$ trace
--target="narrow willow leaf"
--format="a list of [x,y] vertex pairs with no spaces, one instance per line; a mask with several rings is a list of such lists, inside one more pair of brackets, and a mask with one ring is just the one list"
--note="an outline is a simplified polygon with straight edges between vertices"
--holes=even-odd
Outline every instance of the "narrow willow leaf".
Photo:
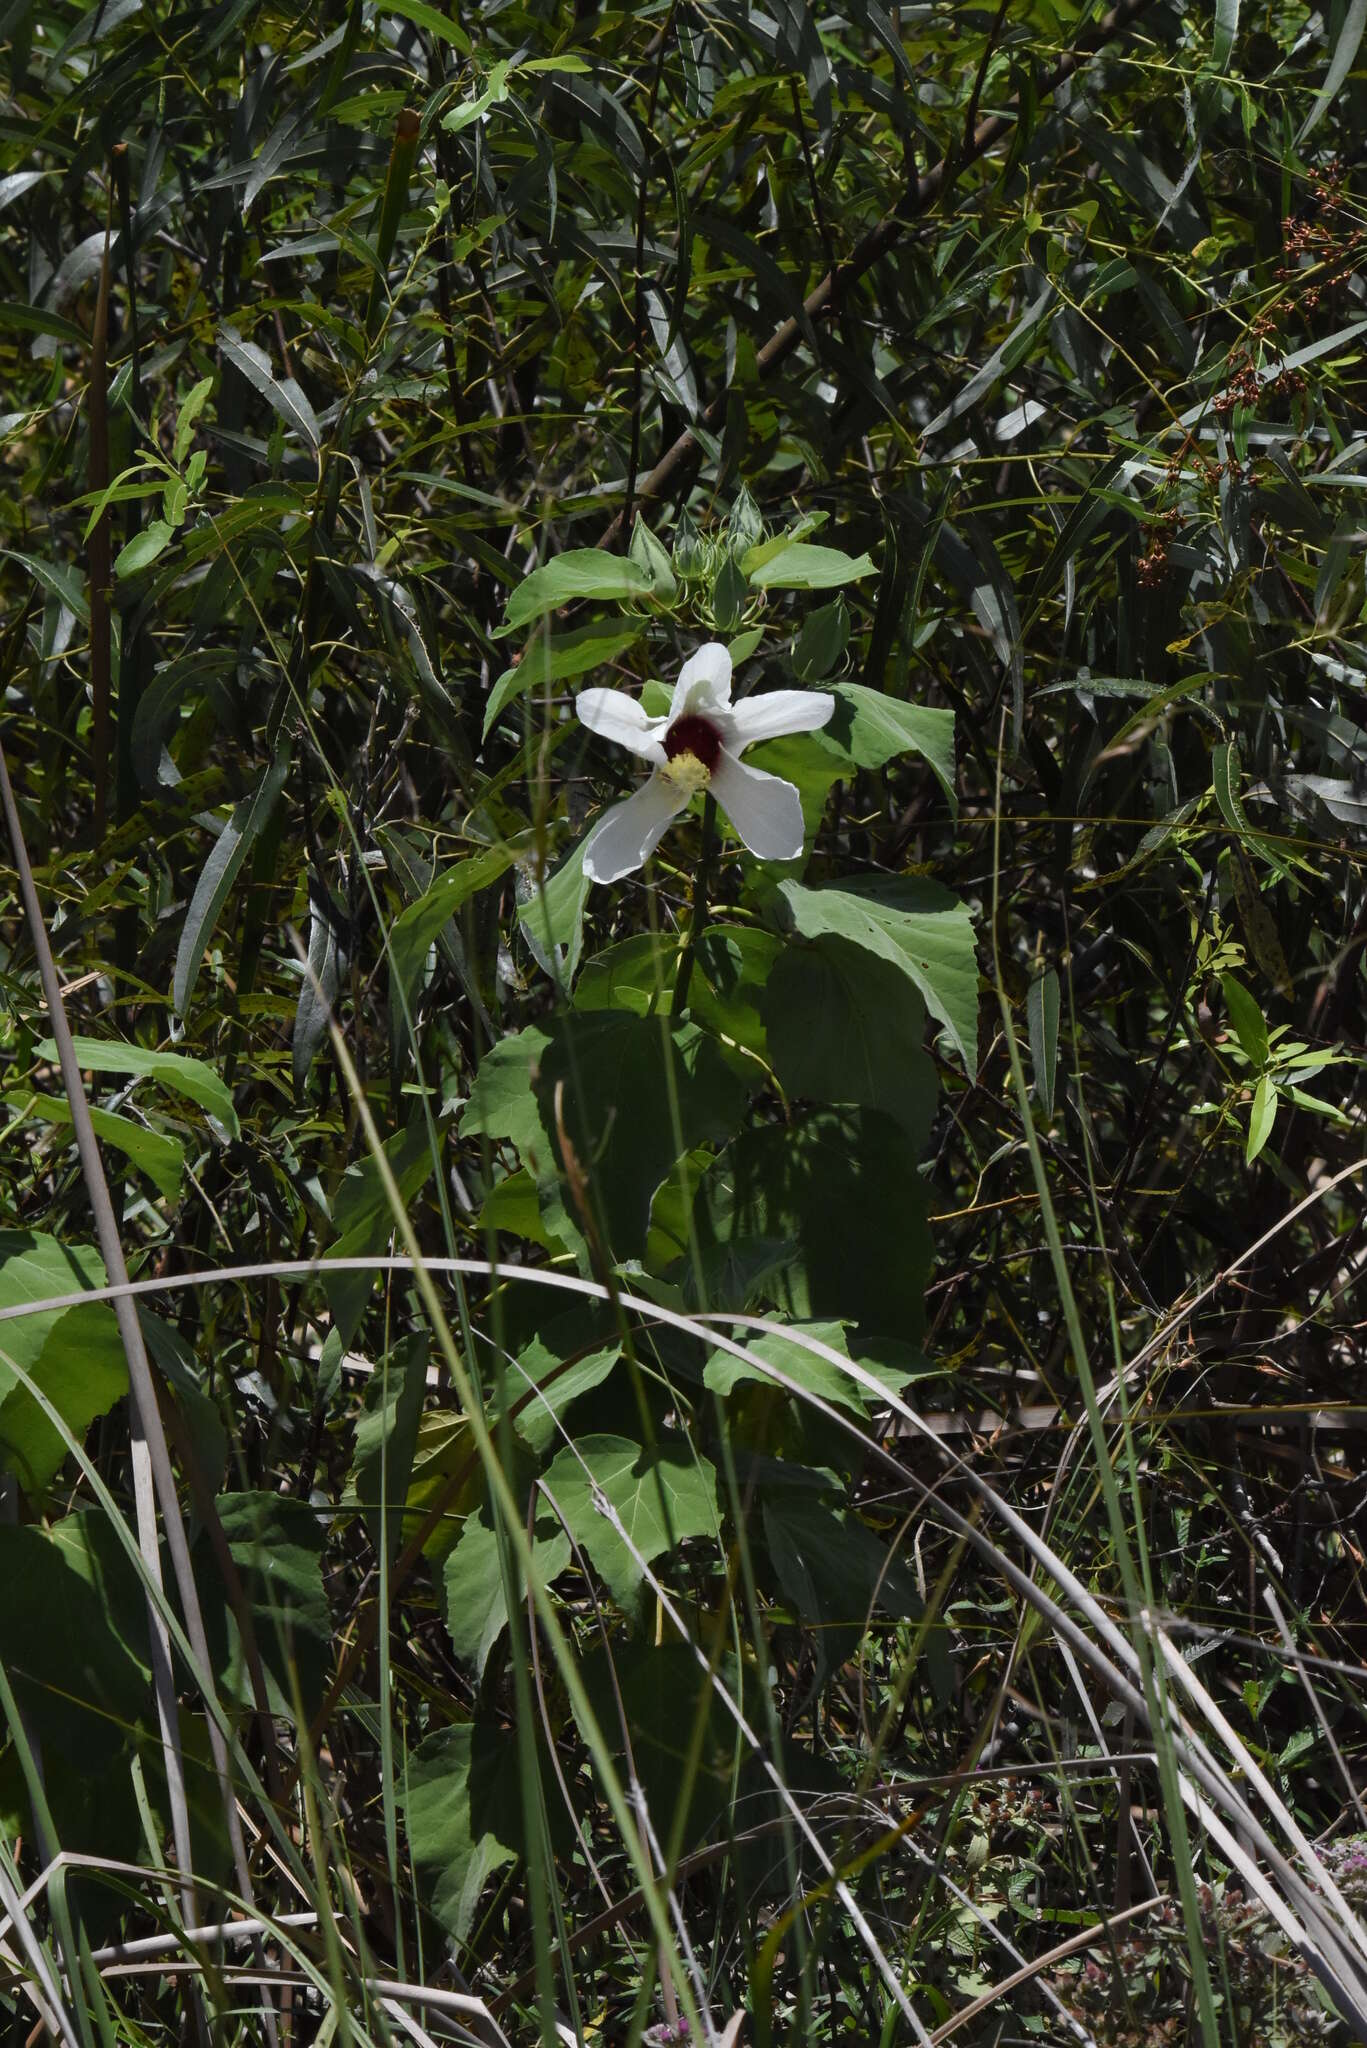
[[1259,885],[1257,876],[1237,840],[1229,848],[1230,869],[1239,921],[1249,953],[1272,985],[1289,1000],[1292,994],[1292,983],[1275,916]]
[[[192,1101],[208,1112],[232,1136],[239,1136],[239,1124],[230,1091],[215,1069],[199,1058],[174,1050],[163,1050],[78,1034],[73,1040],[79,1067],[92,1072],[122,1074],[153,1079],[165,1088]],[[53,1039],[44,1039],[36,1050],[40,1058],[55,1062],[58,1057]]]
[[1054,1111],[1060,1005],[1060,988],[1057,974],[1051,967],[1032,982],[1027,993],[1027,1014],[1035,1092],[1046,1119],[1051,1121]]
[[543,881],[535,881],[527,873],[519,873],[517,921],[542,972],[571,985],[578,969],[583,943],[583,914],[593,885],[583,871],[583,852],[586,841],[581,841],[555,872]]
[[288,747],[281,746],[254,793],[236,807],[201,871],[183,927],[174,970],[172,998],[176,1015],[186,1017],[205,949],[242,864],[269,817],[284,786],[289,764]]
[[49,337],[62,343],[88,349],[90,338],[86,332],[69,320],[39,308],[16,302],[0,303],[0,327],[11,327]]
[[501,712],[531,689],[556,681],[570,680],[610,664],[639,639],[645,624],[602,621],[563,631],[545,632],[531,640],[517,663],[503,671],[493,685],[483,719],[482,738],[486,738]]
[[1261,1068],[1268,1060],[1269,1038],[1266,1024],[1260,1008],[1252,994],[1232,975],[1221,975],[1221,985],[1230,1019],[1242,1050],[1253,1065]]
[[195,384],[181,405],[176,422],[173,447],[173,459],[177,465],[183,463],[189,450],[197,420],[213,388],[214,377],[206,376]]
[[89,624],[90,612],[84,581],[69,565],[50,562],[16,550],[0,550],[5,555],[25,568],[43,590],[54,596],[84,624]]
[[416,997],[418,981],[432,946],[462,906],[481,890],[498,881],[514,861],[512,848],[500,847],[483,850],[452,865],[417,900],[406,907],[394,923],[389,936],[391,979],[391,1003],[400,1015],[411,1012]]
[[1253,828],[1244,810],[1240,795],[1242,772],[1237,743],[1220,743],[1212,750],[1212,785],[1221,814],[1242,843],[1255,851],[1281,876],[1285,877],[1289,871],[1287,862],[1273,843]]
[[1246,1163],[1252,1164],[1264,1147],[1274,1126],[1278,1103],[1278,1090],[1273,1077],[1266,1073],[1261,1076],[1254,1094],[1250,1115],[1246,1152]]
[[173,537],[172,527],[163,519],[154,519],[123,547],[114,563],[115,574],[121,578],[135,574],[149,566],[161,556]]
[[1050,284],[1025,311],[1006,338],[959,391],[952,400],[923,430],[922,439],[928,439],[972,407],[989,392],[1000,377],[1005,375],[1021,361],[1034,342],[1033,330],[1055,303],[1056,291]]
[[1339,92],[1353,67],[1367,26],[1367,0],[1350,0],[1324,83],[1296,137],[1298,149],[1319,123]]
[[297,1004],[291,1042],[292,1075],[297,1094],[303,1087],[314,1057],[327,1031],[348,961],[344,927],[325,887],[312,875],[309,879],[310,920],[306,967]]
[[50,171],[37,170],[14,173],[0,178],[0,212],[46,178],[55,174]]
[[501,60],[491,67],[485,89],[472,99],[463,103],[443,117],[442,127],[452,134],[458,133],[475,121],[492,106],[504,102],[508,97],[507,79],[511,66],[509,61]]
[[385,1545],[393,1552],[401,1530],[403,1505],[408,1493],[425,1394],[431,1344],[426,1332],[418,1331],[378,1364],[367,1385],[365,1407],[356,1424],[353,1460],[345,1498],[360,1505],[372,1544],[377,1552]]
[[218,342],[221,353],[268,403],[289,429],[301,435],[316,454],[322,440],[319,425],[308,398],[293,378],[277,379],[268,356],[256,343],[244,340],[233,328],[226,326],[219,331]]
[[472,55],[472,45],[469,37],[459,25],[423,0],[385,0],[385,12],[410,21],[443,41],[450,43],[466,56]]
[[[165,1200],[173,1203],[178,1197],[185,1164],[184,1148],[177,1139],[117,1113],[93,1105],[89,1108],[92,1126],[102,1142],[121,1152],[152,1181]],[[4,1098],[20,1122],[31,1120],[69,1128],[72,1123],[72,1111],[65,1098],[11,1090]]]

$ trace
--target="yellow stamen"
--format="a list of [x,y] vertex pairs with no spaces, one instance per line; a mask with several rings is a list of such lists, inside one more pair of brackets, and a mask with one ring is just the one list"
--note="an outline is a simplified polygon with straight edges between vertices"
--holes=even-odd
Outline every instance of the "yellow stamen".
[[707,788],[711,779],[711,772],[700,758],[689,750],[679,751],[655,772],[679,793],[690,797]]

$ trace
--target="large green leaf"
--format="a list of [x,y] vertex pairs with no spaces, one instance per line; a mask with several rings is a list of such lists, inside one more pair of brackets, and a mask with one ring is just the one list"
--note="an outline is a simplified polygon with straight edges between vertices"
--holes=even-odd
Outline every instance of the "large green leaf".
[[745,1107],[745,1087],[710,1037],[691,1024],[667,1030],[660,1019],[641,1019],[616,1012],[558,1018],[534,1083],[545,1130],[553,1132],[562,1166],[561,1124],[572,1145],[609,1243],[619,1257],[639,1256],[644,1249],[651,1199],[678,1160],[702,1143],[723,1139],[736,1128]]
[[434,1916],[457,1942],[468,1934],[486,1881],[496,1870],[518,1858],[524,1840],[517,1735],[484,1723],[465,1723],[432,1734],[409,1756],[401,1790],[409,1849]]
[[596,1347],[581,1355],[578,1349],[564,1360],[539,1337],[519,1351],[515,1368],[508,1369],[506,1385],[509,1401],[516,1404],[515,1425],[520,1436],[539,1455],[560,1437],[560,1421],[575,1401],[603,1383],[613,1371],[622,1354],[619,1346]]
[[953,812],[958,812],[955,782],[955,719],[953,711],[905,701],[851,682],[834,686],[836,709],[820,736],[822,743],[838,748],[858,767],[877,768],[905,752],[922,754],[943,787]]
[[[793,1337],[777,1330],[757,1336],[741,1327],[736,1334],[748,1354],[744,1359],[727,1350],[713,1352],[703,1372],[706,1386],[724,1396],[736,1385],[754,1383],[773,1388],[779,1384],[764,1368],[765,1362],[783,1374],[784,1380],[863,1420],[880,1401],[879,1393],[798,1341],[805,1335],[846,1359],[850,1356],[845,1326],[837,1321],[795,1324]],[[860,1368],[889,1392],[898,1393],[925,1369],[924,1361],[915,1353],[904,1353],[894,1364],[861,1357]]]
[[923,1047],[925,1012],[920,996],[897,966],[846,940],[827,936],[810,945],[790,944],[776,961],[761,1001],[770,1060],[786,1094],[825,1102],[860,1104],[886,1111],[901,1123],[915,1151],[925,1146],[937,1099],[935,1066]]
[[[655,1832],[662,1841],[670,1840],[681,1820],[676,1808],[686,1795],[688,1802],[681,1838],[685,1849],[700,1840],[732,1807],[736,1753],[734,1724],[717,1696],[709,1670],[699,1660],[693,1645],[673,1639],[658,1643],[639,1639],[613,1644],[610,1658],[600,1649],[585,1661],[584,1680],[589,1702],[615,1753],[625,1759],[625,1741],[630,1738],[630,1771],[642,1788]],[[699,1716],[702,1722],[700,1749],[693,1757],[694,1729]]]
[[767,1049],[762,1012],[765,985],[777,959],[781,957],[784,942],[774,934],[757,927],[718,923],[709,925],[699,938],[689,996],[690,1013],[714,1032],[764,1059]]
[[542,564],[521,582],[508,598],[505,616],[507,629],[514,629],[578,599],[618,600],[640,599],[651,594],[651,579],[634,561],[593,548],[570,550]]
[[[321,1569],[326,1527],[309,1504],[269,1491],[220,1493],[215,1503],[248,1607],[272,1713],[293,1720],[296,1691],[310,1713],[320,1701],[331,1658],[332,1629]],[[204,1543],[198,1557],[202,1601],[212,1657],[224,1692],[245,1708],[253,1697],[237,1620],[228,1601],[217,1566]]]
[[[66,1455],[66,1445],[33,1394],[18,1381],[10,1361],[33,1379],[79,1441],[91,1422],[106,1412],[127,1392],[126,1359],[112,1308],[94,1303],[61,1310],[44,1310],[0,1324],[0,1458],[28,1491],[41,1490],[53,1477]],[[105,1266],[92,1247],[65,1247],[42,1233],[0,1232],[0,1307],[13,1308],[80,1289],[105,1285]]]
[[50,1759],[86,1779],[107,1766],[143,1726],[154,1725],[144,1605],[136,1571],[101,1509],[77,1508],[49,1530],[36,1525],[0,1525],[0,1634],[6,1671]]
[[[545,1484],[574,1538],[600,1571],[619,1605],[630,1607],[642,1582],[642,1567],[689,1538],[716,1537],[719,1529],[715,1473],[708,1460],[693,1455],[688,1446],[668,1441],[652,1452],[626,1438],[589,1434],[558,1454],[545,1477]],[[605,1502],[612,1512],[605,1514],[599,1501]]]
[[977,1070],[977,971],[972,923],[968,909],[939,884],[915,877],[875,877],[841,886],[811,889],[789,880],[779,887],[793,929],[810,940],[828,937],[843,940],[889,962],[913,983],[929,1009],[946,1027],[972,1078]]
[[[459,1540],[444,1562],[443,1575],[447,1628],[457,1657],[472,1667],[476,1681],[482,1679],[488,1657],[509,1619],[496,1532],[482,1516],[471,1515],[466,1518]],[[532,1546],[532,1563],[537,1582],[544,1588],[568,1567],[572,1554],[570,1542],[554,1515],[546,1514],[537,1519]]]
[[[681,1158],[705,1141],[724,1139],[738,1124],[745,1105],[745,1088],[713,1039],[694,1025],[670,1026],[665,1020],[609,1011],[561,1014],[545,1032],[534,1026],[494,1049],[483,1061],[462,1121],[462,1133],[512,1141],[539,1185],[545,1218],[552,1229],[586,1234],[583,1201],[618,1259],[640,1257],[645,1248],[652,1197]],[[562,1129],[574,1156],[567,1162],[561,1143]]]
[[645,931],[601,951],[586,962],[574,992],[574,1006],[580,1010],[623,1009],[642,1016],[669,1010],[679,948],[661,934]]
[[[66,1246],[44,1233],[8,1231],[0,1233],[0,1308],[16,1309],[30,1303],[107,1284],[104,1263],[93,1246]],[[31,1370],[54,1327],[67,1310],[41,1310],[0,1323],[0,1350],[25,1370]],[[13,1378],[6,1374],[0,1384],[14,1386]]]
[[750,583],[759,589],[825,589],[838,587],[874,574],[874,564],[866,553],[854,558],[838,550],[795,540],[747,569],[750,555],[742,563]]
[[551,1041],[547,1030],[530,1026],[493,1046],[480,1062],[461,1121],[462,1135],[481,1135],[494,1140],[511,1142],[534,1177],[545,1173],[549,1165],[546,1137],[532,1083],[542,1057]]
[[796,1321],[837,1317],[914,1344],[924,1323],[924,1292],[931,1260],[927,1188],[917,1169],[917,1154],[899,1125],[871,1110],[818,1110],[779,1125],[750,1129],[733,1141],[701,1186],[695,1216],[708,1274],[711,1307],[745,1307],[755,1275],[763,1295]]
[[421,1331],[375,1368],[367,1382],[362,1412],[357,1421],[348,1495],[361,1505],[373,1548],[381,1549],[381,1503],[391,1550],[396,1543],[411,1475],[419,1424],[426,1393],[430,1340]]
[[[59,1315],[28,1375],[60,1415],[78,1443],[94,1420],[110,1411],[129,1391],[126,1356],[115,1318],[106,1304],[73,1307]],[[0,1401],[0,1458],[28,1492],[39,1492],[51,1482],[68,1453],[65,1441],[30,1389],[15,1383]],[[8,1326],[0,1327],[0,1356],[5,1352]]]
[[918,1618],[923,1609],[909,1570],[856,1515],[825,1506],[798,1489],[780,1488],[767,1492],[762,1503],[763,1528],[774,1570],[794,1615],[810,1632],[821,1667],[838,1668],[854,1653],[865,1630],[879,1611]]

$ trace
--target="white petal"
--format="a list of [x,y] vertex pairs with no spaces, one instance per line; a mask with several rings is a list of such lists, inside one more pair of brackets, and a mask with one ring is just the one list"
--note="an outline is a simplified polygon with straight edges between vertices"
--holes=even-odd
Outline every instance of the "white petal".
[[741,749],[762,740],[818,729],[827,723],[835,709],[835,699],[830,693],[800,690],[775,690],[747,698],[731,708],[730,722],[736,748]]
[[724,750],[720,762],[712,775],[710,786],[747,848],[760,859],[772,861],[794,859],[803,851],[804,825],[798,790],[789,781],[748,766]]
[[730,703],[732,664],[730,655],[724,644],[714,641],[702,645],[684,664],[674,690],[670,713],[671,721],[686,713],[705,715],[726,710]]
[[640,868],[654,849],[671,820],[688,805],[689,793],[678,791],[661,777],[653,776],[629,798],[611,808],[598,821],[585,843],[583,871],[592,882],[611,883]]
[[621,691],[605,688],[591,688],[581,691],[575,701],[576,715],[588,729],[655,765],[661,765],[666,758],[661,741],[669,722],[666,718],[649,716],[638,700]]

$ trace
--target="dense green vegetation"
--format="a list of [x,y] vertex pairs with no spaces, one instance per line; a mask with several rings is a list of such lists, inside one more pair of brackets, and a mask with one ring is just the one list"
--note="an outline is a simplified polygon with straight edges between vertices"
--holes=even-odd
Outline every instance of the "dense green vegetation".
[[736,2042],[1226,2044],[1367,2040],[1362,1225],[1367,654],[1364,649],[1367,3],[1002,0],[1000,5],[494,4],[8,0],[0,9],[0,652],[5,690],[0,1179],[0,1999],[12,2043]]

